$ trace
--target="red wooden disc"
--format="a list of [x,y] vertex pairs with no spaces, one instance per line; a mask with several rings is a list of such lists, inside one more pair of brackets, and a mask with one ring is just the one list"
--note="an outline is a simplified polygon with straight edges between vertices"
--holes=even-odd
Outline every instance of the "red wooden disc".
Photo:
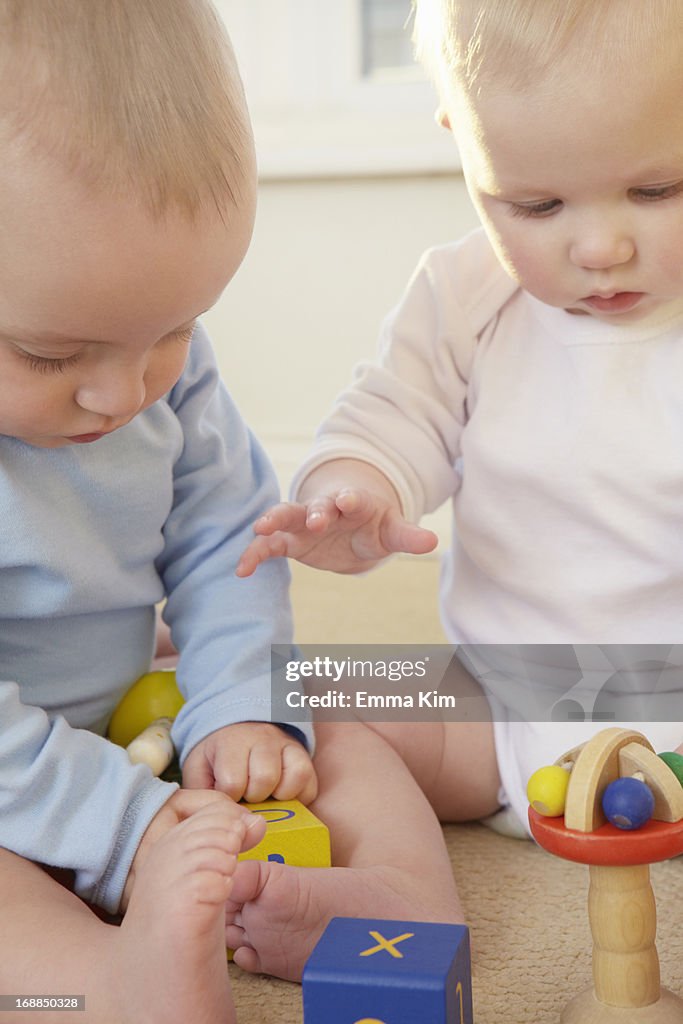
[[673,823],[651,820],[638,830],[620,830],[609,822],[594,831],[585,833],[566,829],[563,816],[552,818],[541,815],[530,806],[529,811],[530,828],[535,839],[548,852],[568,860],[591,865],[610,866],[632,866],[666,860],[683,853],[683,820]]

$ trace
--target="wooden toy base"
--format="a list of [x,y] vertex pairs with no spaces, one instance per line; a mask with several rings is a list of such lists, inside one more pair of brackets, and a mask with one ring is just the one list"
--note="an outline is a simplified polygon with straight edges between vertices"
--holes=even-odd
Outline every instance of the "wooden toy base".
[[[593,943],[593,987],[570,1001],[561,1013],[560,1024],[683,1024],[683,1000],[660,986],[659,962],[656,949],[656,903],[650,880],[650,863],[683,854],[683,807],[680,782],[674,772],[662,770],[663,764],[643,734],[616,727],[604,730],[559,759],[558,764],[571,767],[563,819],[545,817],[530,806],[529,820],[532,833],[542,847],[560,857],[588,864],[590,875],[588,914]],[[657,815],[639,830],[624,832],[603,822],[602,797],[610,783],[633,774],[633,769],[652,787]]]
[[560,1024],[683,1024],[683,1000],[663,987],[659,1000],[647,1006],[636,1008],[628,1008],[615,1007],[599,1002],[592,988],[581,993],[566,1005],[560,1017]]

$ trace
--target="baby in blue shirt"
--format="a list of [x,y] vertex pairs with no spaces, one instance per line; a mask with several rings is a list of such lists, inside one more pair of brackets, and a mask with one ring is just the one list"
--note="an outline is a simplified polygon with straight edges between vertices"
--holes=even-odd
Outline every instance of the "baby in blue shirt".
[[[0,379],[0,516],[0,894],[4,932],[0,993],[85,993],[87,1021],[229,1022],[234,1019],[225,964],[225,909],[238,851],[259,841],[264,823],[233,800],[313,799],[317,782],[302,734],[270,722],[270,644],[291,642],[287,569],[276,561],[254,580],[239,580],[234,572],[253,520],[278,497],[272,470],[219,380],[212,350],[198,317],[214,304],[246,255],[257,203],[255,162],[248,114],[232,51],[208,0],[110,0],[105,4],[68,0],[0,0]],[[155,778],[99,734],[124,690],[149,667],[154,645],[155,606],[165,596],[165,620],[179,653],[178,682],[187,700],[173,727],[186,790]],[[125,916],[119,929],[103,922],[90,907]],[[73,881],[67,887],[54,876],[65,869]],[[37,1022],[52,1011],[36,1009]]]

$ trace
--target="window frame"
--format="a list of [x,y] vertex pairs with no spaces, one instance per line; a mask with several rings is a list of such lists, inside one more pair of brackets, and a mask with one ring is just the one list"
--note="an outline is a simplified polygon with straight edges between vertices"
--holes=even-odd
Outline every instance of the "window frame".
[[233,40],[245,86],[255,132],[261,180],[358,176],[454,173],[460,165],[453,137],[435,124],[436,93],[419,66],[387,70],[365,77],[362,68],[362,15],[359,0],[213,0]]

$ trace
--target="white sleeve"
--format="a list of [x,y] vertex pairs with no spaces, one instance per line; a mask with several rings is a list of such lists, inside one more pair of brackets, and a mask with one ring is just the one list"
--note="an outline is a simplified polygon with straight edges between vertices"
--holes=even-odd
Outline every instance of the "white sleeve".
[[468,417],[468,396],[479,339],[518,288],[501,266],[482,229],[478,229],[459,242],[428,251],[421,260],[398,307],[388,317],[381,330],[379,362],[358,366],[351,387],[341,394],[332,411],[317,432],[315,448],[296,474],[290,491],[294,499],[304,478],[317,466],[334,458],[355,458],[370,463],[386,474],[399,494],[405,517],[412,522],[439,506],[458,489],[460,478],[456,466],[460,453],[461,434]]
[[354,458],[371,463],[386,474],[398,492],[406,519],[417,521],[423,513],[438,507],[457,487],[456,465],[462,428],[466,419],[466,401],[469,373],[476,343],[464,313],[444,279],[440,262],[428,253],[419,265],[399,306],[391,313],[383,325],[380,338],[380,358],[377,364],[362,364],[356,369],[351,387],[340,395],[331,413],[318,430],[316,447],[298,472],[292,487],[293,494],[314,467],[334,458]]

